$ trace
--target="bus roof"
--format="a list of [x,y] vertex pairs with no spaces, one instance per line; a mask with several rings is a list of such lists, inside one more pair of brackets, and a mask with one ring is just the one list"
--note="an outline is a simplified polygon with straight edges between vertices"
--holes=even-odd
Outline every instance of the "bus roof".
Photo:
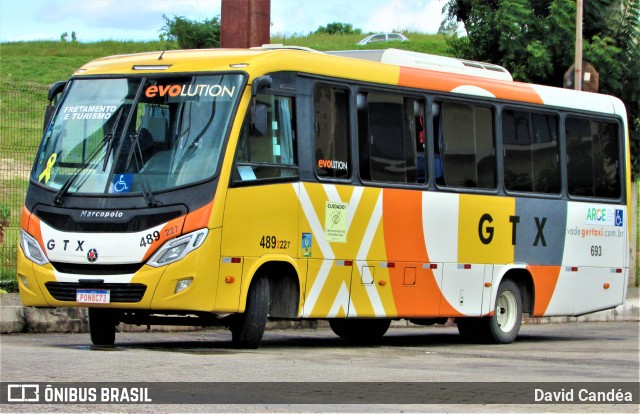
[[546,86],[515,82],[507,71],[500,66],[399,50],[319,52],[296,46],[266,45],[262,47],[247,49],[218,49],[172,50],[105,57],[87,63],[75,72],[74,76],[94,75],[182,73],[238,70],[248,73],[250,79],[277,71],[291,71],[378,84],[416,88],[439,92],[495,98],[517,102],[530,103],[612,114],[618,114],[625,118],[624,105],[615,97]]

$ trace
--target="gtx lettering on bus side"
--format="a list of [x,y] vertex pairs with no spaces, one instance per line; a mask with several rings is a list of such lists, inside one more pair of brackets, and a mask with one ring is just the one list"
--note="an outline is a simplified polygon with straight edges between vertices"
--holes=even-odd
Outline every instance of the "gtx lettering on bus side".
[[[485,212],[480,218],[478,226],[478,234],[481,242],[486,245],[490,244],[493,240],[495,229],[493,226],[488,226],[487,223],[492,223],[493,219],[491,215]],[[533,242],[532,246],[538,246],[540,243],[543,247],[547,246],[543,231],[547,221],[547,217],[534,217],[534,220],[537,232]],[[517,226],[520,222],[520,216],[509,216],[509,222],[512,223],[512,245],[516,245]]]

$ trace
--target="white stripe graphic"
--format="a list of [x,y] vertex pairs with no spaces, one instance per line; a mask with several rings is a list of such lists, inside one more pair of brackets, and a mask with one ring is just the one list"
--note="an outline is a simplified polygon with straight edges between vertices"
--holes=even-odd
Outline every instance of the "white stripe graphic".
[[[382,198],[383,192],[381,189],[365,233],[359,250],[356,257],[356,263],[363,282],[365,281],[365,276],[361,273],[363,267],[367,265],[366,259],[372,244],[375,233],[382,217]],[[380,317],[386,316],[386,314],[381,299],[375,286],[375,284],[368,284],[364,286],[373,307],[375,316]],[[351,312],[348,316],[352,316]],[[369,279],[372,277],[369,274]]]
[[316,239],[318,245],[324,257],[323,261],[317,276],[315,279],[303,306],[302,316],[310,316],[315,305],[325,284],[331,269],[333,260],[335,256],[330,245],[326,241],[324,231],[313,206],[304,184],[300,185],[299,199],[305,216],[311,227],[312,232]]
[[325,259],[334,259],[335,256],[328,242],[326,241],[323,227],[319,220],[309,196],[303,183],[300,187],[299,199],[304,213],[311,227],[312,232]]
[[[324,230],[303,183],[298,194],[302,209],[325,259],[324,259],[303,306],[302,316],[309,316],[316,304],[329,275],[335,255],[330,245],[326,240]],[[382,192],[381,190],[356,258],[359,267],[366,266],[366,258],[382,216]],[[349,290],[343,281],[329,315],[336,315],[341,305],[351,318],[357,316],[353,303],[349,309]],[[355,187],[348,203],[347,214],[347,234],[362,197],[364,191],[364,187]],[[372,304],[376,316],[386,316],[385,311],[375,285],[369,285],[365,288]],[[334,185],[323,184],[323,188],[329,201],[342,202],[337,189]],[[358,261],[358,257],[363,259]],[[347,301],[345,306],[345,296]]]
[[[349,295],[349,291],[344,281],[343,281],[330,311],[327,317],[332,318],[337,316],[340,309],[343,309],[346,315],[349,308],[349,303],[350,299]],[[354,309],[352,305],[351,316],[356,316],[355,307]]]

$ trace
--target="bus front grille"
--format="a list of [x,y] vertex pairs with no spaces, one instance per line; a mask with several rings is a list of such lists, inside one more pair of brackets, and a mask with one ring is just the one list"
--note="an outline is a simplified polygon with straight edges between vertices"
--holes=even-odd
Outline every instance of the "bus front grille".
[[147,286],[143,284],[129,283],[80,283],[58,282],[46,282],[45,286],[53,298],[60,301],[67,301],[76,302],[76,292],[78,289],[95,290],[109,290],[110,294],[110,302],[118,302],[116,303],[126,302],[133,303],[141,301],[146,291]]
[[143,263],[119,264],[81,264],[57,262],[50,262],[57,271],[64,273],[76,275],[94,275],[105,276],[112,275],[135,274],[143,265]]
[[128,221],[123,223],[115,222],[76,222],[71,215],[38,209],[36,213],[39,218],[54,229],[67,232],[98,233],[112,233],[135,232],[146,230],[167,222],[184,214],[184,212],[179,210],[164,212],[155,212],[152,214],[134,216]]

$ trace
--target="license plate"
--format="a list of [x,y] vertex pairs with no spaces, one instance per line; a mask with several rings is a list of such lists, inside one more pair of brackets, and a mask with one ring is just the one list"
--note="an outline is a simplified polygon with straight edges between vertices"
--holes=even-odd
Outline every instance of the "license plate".
[[76,302],[81,303],[99,304],[103,304],[110,303],[110,290],[76,290]]

